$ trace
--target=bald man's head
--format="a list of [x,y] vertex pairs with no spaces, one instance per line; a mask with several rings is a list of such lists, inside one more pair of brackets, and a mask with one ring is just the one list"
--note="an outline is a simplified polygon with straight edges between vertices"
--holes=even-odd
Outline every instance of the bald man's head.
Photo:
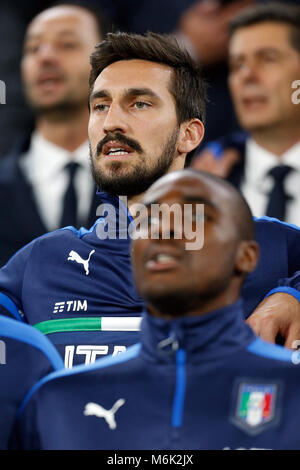
[[26,98],[30,105],[38,115],[56,112],[75,112],[80,111],[87,112],[90,66],[90,56],[94,49],[96,44],[102,40],[102,35],[99,29],[99,23],[94,15],[89,10],[79,6],[65,5],[59,5],[47,9],[41,12],[32,20],[27,29],[24,42],[24,47],[21,68]]

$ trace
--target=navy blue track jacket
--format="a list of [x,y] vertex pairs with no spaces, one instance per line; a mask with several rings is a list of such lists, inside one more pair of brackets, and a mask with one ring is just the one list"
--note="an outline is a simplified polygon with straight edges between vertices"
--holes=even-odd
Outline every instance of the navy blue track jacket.
[[124,354],[104,358],[89,366],[78,366],[70,370],[51,374],[30,391],[19,410],[17,447],[28,449],[232,449],[240,448],[283,449],[300,449],[299,425],[300,399],[298,391],[300,386],[299,353],[263,341],[256,337],[248,325],[244,322],[241,299],[230,306],[199,317],[185,318],[168,321],[145,314],[142,324],[141,343],[128,348]]
[[[66,367],[82,362],[89,363],[106,354],[117,354],[125,350],[127,346],[138,341],[140,319],[145,307],[134,286],[130,255],[130,239],[127,234],[127,227],[132,221],[121,201],[117,198],[104,193],[99,193],[103,205],[110,204],[116,209],[116,214],[120,221],[117,231],[117,238],[102,237],[105,230],[114,230],[109,222],[111,214],[102,216],[90,230],[82,229],[78,231],[71,227],[55,231],[36,239],[17,253],[0,271],[0,303],[15,317],[21,319],[20,312],[26,322],[37,327],[52,340],[64,358]],[[273,219],[264,218],[255,220],[256,230],[256,239],[260,246],[260,259],[256,270],[248,276],[243,289],[245,316],[249,316],[270,290],[282,284],[284,290],[299,294],[298,290],[290,289],[285,280],[300,269],[300,229]]]
[[0,449],[7,449],[9,440],[11,437],[12,431],[19,406],[27,393],[35,383],[39,381],[42,377],[51,372],[63,368],[63,363],[61,358],[54,346],[45,336],[31,326],[23,324],[15,320],[4,317],[0,314]]

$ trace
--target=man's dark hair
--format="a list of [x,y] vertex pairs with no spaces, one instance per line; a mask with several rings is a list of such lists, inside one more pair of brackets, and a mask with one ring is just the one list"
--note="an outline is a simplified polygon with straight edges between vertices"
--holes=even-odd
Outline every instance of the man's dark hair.
[[271,2],[266,4],[256,5],[245,9],[231,20],[229,28],[230,39],[236,31],[241,28],[265,22],[270,22],[286,24],[290,27],[290,43],[300,54],[300,7],[294,4],[274,2]]
[[193,118],[198,118],[203,122],[205,118],[205,84],[202,78],[199,65],[191,58],[187,51],[181,49],[172,35],[162,35],[149,32],[145,35],[133,34],[122,32],[108,34],[106,39],[96,46],[96,49],[91,56],[91,64],[92,68],[90,78],[90,89],[92,90],[95,81],[104,68],[115,62],[123,60],[139,59],[159,63],[173,68],[173,77],[170,84],[170,91],[174,98],[176,105],[177,118],[179,124]]

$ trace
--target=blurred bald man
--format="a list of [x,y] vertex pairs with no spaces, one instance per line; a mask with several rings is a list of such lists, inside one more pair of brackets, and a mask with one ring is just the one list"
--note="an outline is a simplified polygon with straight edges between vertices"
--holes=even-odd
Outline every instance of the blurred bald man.
[[25,95],[28,103],[36,116],[35,129],[21,148],[15,149],[0,162],[0,218],[2,222],[0,230],[0,265],[4,264],[16,251],[36,237],[63,226],[72,225],[76,227],[89,226],[96,220],[96,203],[95,188],[89,166],[89,152],[87,139],[88,113],[88,83],[90,68],[89,57],[95,45],[102,40],[104,27],[97,12],[86,7],[69,4],[62,4],[42,11],[29,24],[25,37],[21,69]]

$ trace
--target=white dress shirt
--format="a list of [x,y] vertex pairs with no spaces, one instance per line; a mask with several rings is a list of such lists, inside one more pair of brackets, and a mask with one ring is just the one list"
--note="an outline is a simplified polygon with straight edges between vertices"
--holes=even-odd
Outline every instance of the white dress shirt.
[[75,175],[74,182],[78,203],[78,216],[80,220],[85,220],[88,216],[95,187],[93,181],[90,168],[89,151],[88,141],[85,142],[72,153],[49,142],[39,132],[33,132],[29,149],[20,160],[22,170],[26,179],[32,187],[34,197],[41,217],[46,227],[50,231],[58,228],[62,213],[62,205],[65,192],[69,182],[69,173],[64,167],[72,161],[80,165]]
[[244,180],[241,186],[241,190],[245,197],[254,215],[258,217],[264,216],[268,202],[268,194],[273,187],[274,181],[268,173],[270,169],[281,164],[288,165],[295,169],[288,174],[284,182],[284,187],[287,194],[294,198],[287,203],[286,216],[285,221],[300,226],[300,142],[295,145],[279,157],[271,153],[257,144],[253,139],[249,139],[246,143]]

